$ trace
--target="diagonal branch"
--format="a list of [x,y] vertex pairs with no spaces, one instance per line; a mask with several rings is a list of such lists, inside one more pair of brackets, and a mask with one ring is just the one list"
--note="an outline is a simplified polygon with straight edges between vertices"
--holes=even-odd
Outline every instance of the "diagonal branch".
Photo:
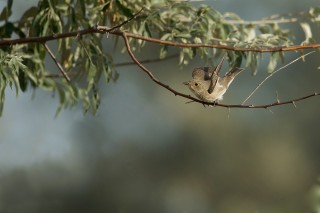
[[165,88],[170,91],[176,95],[180,96],[196,101],[198,101],[198,99],[191,97],[193,96],[182,94],[184,93],[177,92],[177,91],[173,89],[169,86],[163,83],[154,76],[151,71],[150,71],[139,62],[134,55],[131,49],[128,39],[127,34],[126,32],[122,32],[122,36],[124,40],[127,51],[134,63],[142,69],[151,79],[153,81],[157,84]]
[[49,54],[55,63],[58,67],[61,73],[65,79],[69,82],[70,82],[70,79],[67,74],[64,70],[60,63],[59,63],[54,55],[47,45],[48,44],[44,43],[43,44],[46,50]]

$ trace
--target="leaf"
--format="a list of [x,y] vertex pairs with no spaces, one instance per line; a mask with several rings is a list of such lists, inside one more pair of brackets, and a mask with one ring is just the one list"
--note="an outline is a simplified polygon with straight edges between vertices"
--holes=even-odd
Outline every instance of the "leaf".
[[264,34],[269,34],[270,32],[270,26],[266,25],[263,25],[258,28],[261,33]]
[[11,11],[12,6],[13,2],[13,0],[7,0],[7,5],[9,6],[7,6],[10,11]]
[[309,43],[309,40],[312,39],[312,33],[310,25],[306,22],[301,22],[300,25],[303,30],[305,35],[305,39],[304,43]]
[[184,51],[182,50],[181,49],[179,56],[179,63],[180,65],[183,64],[185,57]]
[[22,22],[19,22],[19,27],[20,29],[23,25],[25,21],[27,21],[28,18],[33,18],[37,15],[38,9],[37,7],[32,7],[28,9],[27,9],[21,17],[20,20]]
[[267,69],[268,73],[272,73],[275,69],[277,65],[277,62],[279,58],[280,57],[279,52],[275,52],[271,54],[269,63]]
[[231,18],[231,20],[242,20],[240,16],[235,13],[229,12],[228,12],[224,14],[223,17],[224,19],[229,18]]
[[171,33],[167,33],[163,35],[162,35],[160,39],[161,40],[172,40],[168,38],[171,38],[172,34]]
[[25,73],[20,70],[18,76],[20,88],[22,92],[25,92],[27,89],[28,83]]
[[148,24],[147,23],[146,21],[145,23],[145,27],[144,36],[148,37],[152,37],[152,33],[151,32]]
[[0,15],[0,21],[8,20],[8,19],[11,15],[12,14],[11,10],[8,9],[8,7],[4,7]]
[[0,38],[9,38],[11,37],[13,32],[14,32],[16,28],[13,24],[14,23],[8,22],[6,23],[1,27],[0,28]]
[[62,87],[57,85],[56,90],[58,91],[59,97],[60,100],[59,105],[56,111],[56,116],[55,114],[56,118],[58,115],[64,107],[65,105],[66,96],[65,92]]
[[133,17],[134,16],[131,10],[125,6],[118,0],[115,1],[117,6],[122,14],[129,18]]
[[[233,55],[233,59],[231,65],[233,67],[241,67],[243,55],[242,52],[236,52],[238,51],[232,53],[234,53]],[[229,51],[228,54],[229,56]]]
[[250,63],[251,65],[252,57],[252,52],[250,52],[247,54],[246,61],[246,65],[244,66],[249,67]]
[[247,59],[246,66],[247,68],[249,65],[252,70],[252,75],[256,75],[258,70],[257,69],[257,63],[258,65],[257,57],[257,53],[251,52],[249,52],[247,56]]
[[166,57],[168,50],[168,46],[164,45],[162,45],[160,49],[160,59],[164,59]]
[[100,101],[100,97],[98,92],[98,88],[97,90],[96,85],[93,89],[92,94],[93,92],[92,97],[92,111],[94,115],[96,114],[98,107],[99,109]]
[[100,11],[104,12],[109,9],[110,5],[110,1],[108,1],[102,4],[100,4],[92,9],[95,11]]
[[88,90],[92,90],[91,89],[95,82],[95,77],[97,73],[97,68],[94,64],[90,64],[89,67],[87,78],[88,85],[87,88]]
[[61,3],[56,5],[55,4],[55,8],[59,10],[66,11],[68,10],[69,6],[69,5],[65,3]]
[[3,80],[3,77],[0,72],[0,117],[2,114],[4,105],[5,95],[6,82],[4,78]]

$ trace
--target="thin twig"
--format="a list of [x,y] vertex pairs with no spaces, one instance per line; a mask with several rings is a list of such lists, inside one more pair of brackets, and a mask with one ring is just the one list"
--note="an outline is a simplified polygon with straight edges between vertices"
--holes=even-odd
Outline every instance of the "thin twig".
[[242,103],[243,104],[249,99],[250,99],[255,92],[259,89],[261,85],[267,81],[268,79],[281,70],[285,68],[294,63],[300,59],[304,58],[306,56],[315,52],[316,51],[312,51],[308,53],[301,56],[297,58],[291,62],[281,67],[275,71],[273,72],[269,75],[261,82],[258,85],[250,94]]
[[[298,45],[283,47],[272,47],[250,48],[241,48],[232,46],[216,44],[205,44],[185,43],[181,43],[162,40],[148,37],[144,37],[136,34],[128,33],[127,32],[127,37],[138,39],[154,43],[172,46],[181,47],[190,47],[199,48],[203,47],[208,48],[212,48],[228,50],[232,51],[249,52],[281,52],[294,51],[304,49],[311,49],[320,48],[320,44],[316,44]],[[122,32],[120,31],[116,31],[112,33],[115,34],[120,34],[121,36]]]
[[83,43],[83,42],[80,37],[78,40],[80,44],[84,49],[84,51],[88,58],[91,65],[93,65],[92,59],[91,58],[89,54],[89,52],[86,47]]
[[64,70],[60,63],[59,63],[54,55],[50,49],[47,45],[48,44],[44,43],[43,44],[46,50],[49,54],[55,63],[58,67],[61,73],[65,79],[69,82],[70,82],[70,79],[67,74]]
[[[179,57],[179,54],[173,54],[175,55],[167,56],[167,57],[162,59],[158,58],[154,59],[148,59],[140,61],[140,63],[145,64],[159,62],[163,61],[168,60]],[[119,67],[126,66],[136,65],[136,63],[135,63],[131,61],[132,62],[126,62],[118,63],[114,64],[115,67]]]
[[277,102],[280,102],[279,95],[277,91],[276,92],[276,98]]
[[238,20],[223,20],[222,22],[226,24],[235,24],[252,25],[261,25],[278,23],[291,23],[296,22],[299,20],[296,18],[290,18],[292,19],[287,19],[271,20],[262,20],[254,21]]
[[[320,94],[320,93],[316,92],[316,93],[311,94],[298,98],[287,101],[281,102],[277,102],[279,101],[270,104],[260,105],[247,105],[237,104],[233,105],[216,103],[217,104],[211,103],[209,103],[198,100],[195,100],[195,102],[197,102],[208,105],[212,105],[229,108],[262,108],[266,109],[271,107],[283,105],[292,104],[296,107],[296,105],[295,103],[312,97],[319,96]],[[188,98],[187,96],[186,98]]]
[[[160,58],[152,59],[148,59],[140,61],[140,63],[144,64],[160,62],[163,61],[168,60],[179,57],[178,53],[173,55],[165,57],[167,58],[159,59]],[[131,62],[127,62],[117,63],[114,64],[114,67],[118,67],[129,66],[136,65],[136,63],[132,61]],[[59,73],[57,74],[46,74],[45,77],[52,78],[58,78],[65,77]],[[74,76],[78,73],[76,72],[74,72],[70,71],[72,72],[68,72],[68,76]],[[90,61],[92,60],[89,57]],[[88,54],[87,55],[88,57]]]

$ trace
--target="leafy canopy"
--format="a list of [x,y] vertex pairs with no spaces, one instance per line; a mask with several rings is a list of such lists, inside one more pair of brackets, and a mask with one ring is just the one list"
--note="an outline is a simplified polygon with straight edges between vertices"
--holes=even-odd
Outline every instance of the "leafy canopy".
[[[77,31],[81,29],[88,29],[98,24],[111,27],[121,23],[130,18],[142,8],[145,8],[135,19],[124,25],[121,29],[134,34],[170,41],[182,43],[209,44],[229,45],[227,46],[256,49],[288,46],[293,44],[293,36],[289,30],[281,26],[283,20],[299,23],[307,38],[301,43],[305,44],[314,42],[311,30],[310,24],[319,20],[320,8],[312,8],[298,17],[274,16],[267,19],[255,22],[245,22],[240,17],[233,13],[222,14],[213,8],[206,5],[196,6],[187,1],[143,0],[128,1],[122,0],[40,0],[37,6],[28,8],[22,15],[20,20],[11,20],[13,0],[8,0],[0,15],[0,35],[2,40],[16,38],[41,37]],[[59,69],[53,70],[46,70],[45,58],[48,53],[41,42],[27,43],[22,43],[18,45],[0,45],[0,113],[2,112],[7,85],[15,90],[17,95],[29,89],[40,89],[50,91],[59,96],[60,103],[57,112],[65,108],[74,106],[81,102],[85,113],[90,109],[94,114],[99,106],[99,83],[102,77],[106,83],[117,78],[116,66],[113,62],[112,52],[103,46],[103,39],[107,36],[99,33],[94,33],[83,36],[69,37],[55,40],[48,45],[55,47],[53,52],[65,71],[71,79],[70,83],[59,73]],[[204,63],[213,64],[213,59],[220,56],[225,50],[199,47],[201,48],[180,48],[180,63],[182,67],[197,55],[203,59]],[[255,74],[257,70],[259,53],[252,51],[228,51],[231,66],[240,66],[245,58],[245,66],[251,67]],[[278,59],[284,58],[283,52],[273,52],[267,69],[270,73],[276,68]],[[131,44],[135,49],[143,51],[145,41],[141,40],[131,39]],[[159,58],[163,59],[167,56],[168,46],[159,44]]]

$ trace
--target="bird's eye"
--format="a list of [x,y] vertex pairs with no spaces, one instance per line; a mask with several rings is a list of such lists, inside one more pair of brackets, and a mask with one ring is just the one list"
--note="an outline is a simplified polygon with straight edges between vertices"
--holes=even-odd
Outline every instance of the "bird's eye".
[[195,86],[198,86],[198,83],[195,83]]

